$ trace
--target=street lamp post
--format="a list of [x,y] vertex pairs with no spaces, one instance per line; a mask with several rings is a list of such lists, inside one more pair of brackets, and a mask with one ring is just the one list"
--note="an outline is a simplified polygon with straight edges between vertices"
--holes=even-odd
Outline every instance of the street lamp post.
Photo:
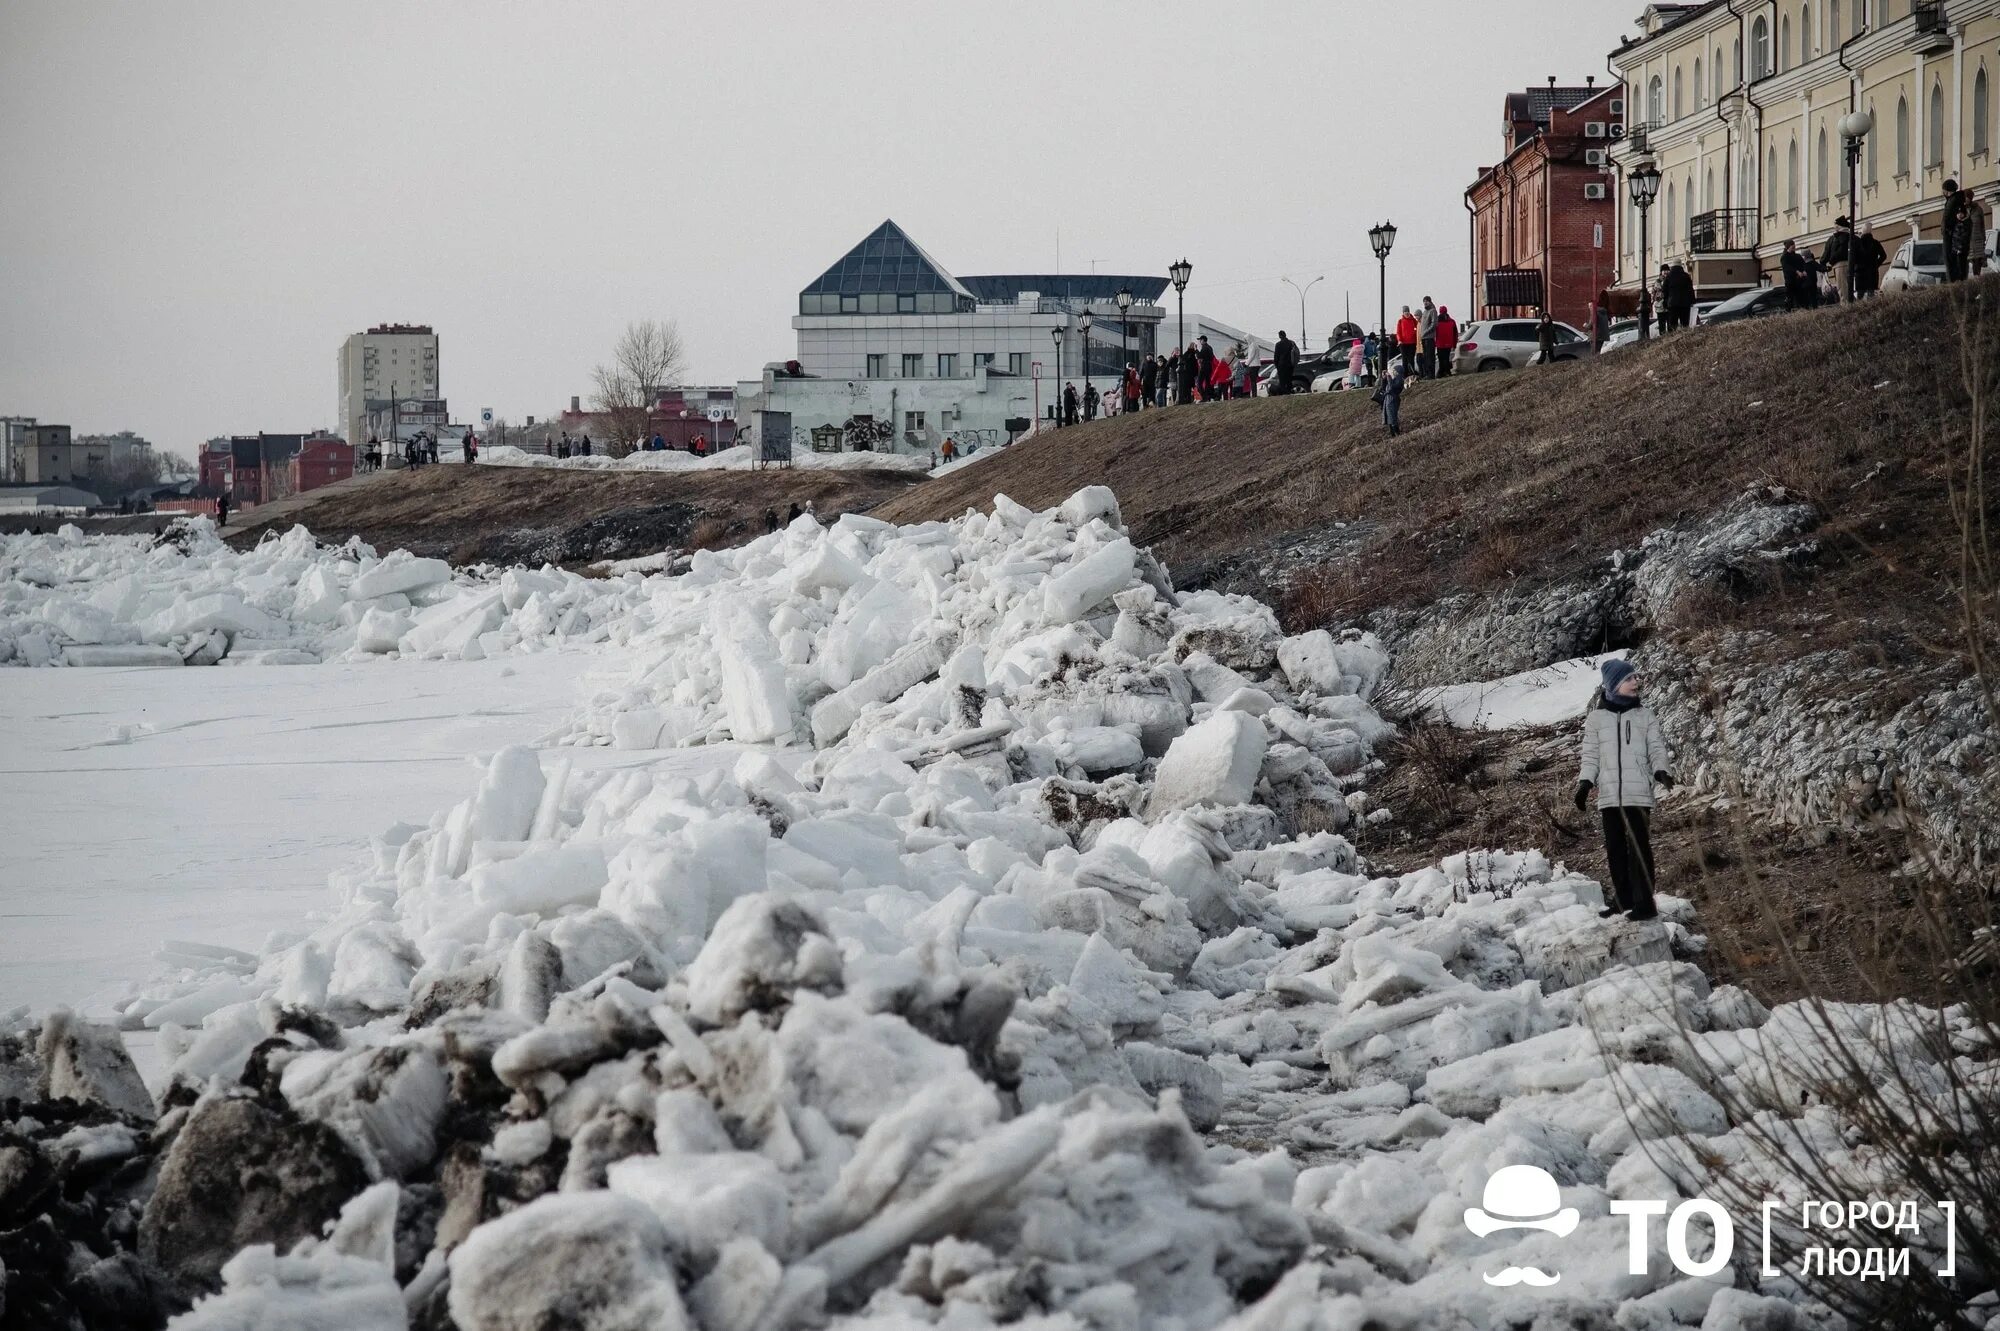
[[1134,293],[1128,287],[1119,289],[1114,299],[1120,312],[1121,326],[1121,353],[1128,362],[1131,354],[1130,339],[1129,312],[1135,301]]
[[1064,426],[1063,371],[1063,353],[1064,331],[1062,327],[1051,328],[1051,336],[1055,346],[1057,361],[1057,374],[1052,395],[1056,428],[1060,429]]
[[1089,335],[1092,324],[1092,316],[1087,306],[1078,317],[1079,333],[1079,374],[1083,381],[1083,390],[1086,394],[1090,387],[1089,381],[1090,375],[1088,352]]
[[1847,163],[1850,205],[1848,213],[1849,223],[1847,274],[1846,288],[1842,293],[1842,300],[1852,303],[1857,298],[1856,267],[1853,261],[1853,251],[1859,232],[1860,223],[1858,203],[1858,167],[1864,140],[1874,127],[1873,111],[1857,110],[1843,117],[1837,127],[1843,138]]
[[1631,201],[1639,211],[1640,231],[1640,250],[1638,268],[1640,288],[1640,302],[1638,340],[1643,342],[1649,339],[1653,313],[1649,267],[1648,223],[1649,211],[1658,193],[1661,175],[1651,160],[1643,160],[1635,167],[1627,179]]
[[1386,325],[1386,260],[1392,249],[1398,228],[1386,221],[1368,231],[1371,247],[1378,260],[1379,276],[1378,339],[1378,374],[1386,373],[1390,346]]
[[1189,261],[1184,258],[1171,266],[1169,270],[1171,279],[1177,294],[1177,335],[1175,351],[1184,350],[1185,342],[1184,309],[1184,292],[1191,276],[1192,267]]
[[1302,287],[1293,279],[1286,277],[1280,279],[1299,292],[1301,306],[1299,346],[1304,347],[1310,345],[1306,329],[1306,293],[1325,278],[1321,275]]

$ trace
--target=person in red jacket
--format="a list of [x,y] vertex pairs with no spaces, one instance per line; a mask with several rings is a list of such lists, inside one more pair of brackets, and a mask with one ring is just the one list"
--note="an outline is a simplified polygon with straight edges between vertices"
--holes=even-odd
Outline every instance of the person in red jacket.
[[1226,356],[1217,356],[1214,361],[1208,385],[1203,400],[1216,401],[1228,399],[1231,394],[1232,367]]
[[1446,307],[1440,305],[1435,334],[1435,343],[1437,354],[1437,375],[1442,378],[1453,373],[1453,361],[1458,342],[1458,326]]
[[1396,330],[1396,339],[1405,374],[1414,373],[1418,331],[1417,321],[1409,306],[1404,306]]
[[1137,412],[1140,408],[1141,386],[1140,376],[1136,367],[1128,363],[1122,387],[1123,412]]

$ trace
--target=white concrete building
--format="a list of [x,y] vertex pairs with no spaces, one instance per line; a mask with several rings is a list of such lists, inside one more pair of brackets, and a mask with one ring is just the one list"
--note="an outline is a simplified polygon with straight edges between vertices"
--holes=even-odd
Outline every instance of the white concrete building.
[[[799,295],[796,368],[772,366],[759,381],[746,381],[736,389],[739,421],[758,409],[791,413],[795,448],[867,448],[926,454],[953,436],[963,449],[1005,442],[1051,412],[1065,382],[1094,383],[1102,394],[1114,391],[1126,366],[1155,351],[1167,278],[1120,275],[1011,274],[957,278],[940,266],[892,221],[886,221]],[[1119,309],[1120,292],[1132,295],[1129,310]]]
[[366,444],[370,412],[387,411],[394,400],[434,401],[442,397],[439,387],[439,349],[437,335],[429,325],[380,325],[346,339],[338,355],[338,421],[349,444]]

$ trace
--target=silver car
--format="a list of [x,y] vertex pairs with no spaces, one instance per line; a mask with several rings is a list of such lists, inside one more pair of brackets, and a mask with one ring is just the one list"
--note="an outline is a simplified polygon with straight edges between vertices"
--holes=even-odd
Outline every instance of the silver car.
[[[1539,354],[1538,321],[1534,319],[1501,319],[1469,323],[1461,326],[1459,345],[1455,353],[1453,374],[1524,368],[1533,363]],[[1573,327],[1557,321],[1553,358],[1558,361],[1575,361],[1590,355],[1590,339]]]
[[1925,287],[1942,283],[1947,278],[1942,240],[1907,240],[1898,248],[1881,280],[1881,291],[1887,292]]

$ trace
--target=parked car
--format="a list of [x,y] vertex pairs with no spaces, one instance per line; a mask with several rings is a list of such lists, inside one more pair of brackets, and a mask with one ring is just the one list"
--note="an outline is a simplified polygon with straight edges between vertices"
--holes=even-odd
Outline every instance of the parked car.
[[[1454,374],[1523,368],[1534,362],[1539,352],[1538,321],[1531,319],[1504,319],[1469,323],[1461,326],[1460,341],[1454,363]],[[1557,321],[1554,359],[1558,361],[1577,361],[1589,354],[1589,339],[1573,327]]]
[[[1337,364],[1324,352],[1302,357],[1294,366],[1292,378],[1293,392],[1324,391],[1313,386],[1320,377],[1337,368],[1344,373],[1346,364],[1344,354]],[[1258,397],[1270,396],[1276,370],[1275,364],[1269,364],[1260,371],[1255,392]]]
[[1790,302],[1782,286],[1754,287],[1722,302],[1709,312],[1703,319],[1704,326],[1722,324],[1786,313],[1790,308]]
[[1636,318],[1627,318],[1613,321],[1609,326],[1607,335],[1600,349],[1600,355],[1623,347],[1634,344],[1638,341],[1639,323]]
[[1699,326],[1705,322],[1708,314],[1720,306],[1723,301],[1702,301],[1695,304],[1692,311],[1692,322],[1693,326]]
[[1881,291],[1887,292],[1925,287],[1942,283],[1946,275],[1942,240],[1907,240],[1897,249],[1881,279]]

